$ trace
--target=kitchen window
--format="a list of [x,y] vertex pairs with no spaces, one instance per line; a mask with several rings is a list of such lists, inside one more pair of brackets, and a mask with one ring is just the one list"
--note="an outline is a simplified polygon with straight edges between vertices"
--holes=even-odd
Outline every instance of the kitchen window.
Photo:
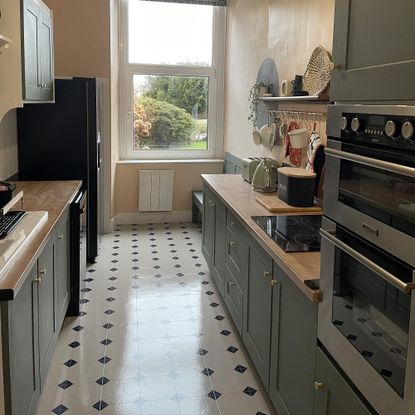
[[121,157],[130,159],[147,158],[208,158],[220,155],[222,148],[224,56],[225,28],[225,8],[220,6],[224,0],[173,0],[169,1],[141,0],[122,0],[120,25],[121,31],[120,117],[121,149]]

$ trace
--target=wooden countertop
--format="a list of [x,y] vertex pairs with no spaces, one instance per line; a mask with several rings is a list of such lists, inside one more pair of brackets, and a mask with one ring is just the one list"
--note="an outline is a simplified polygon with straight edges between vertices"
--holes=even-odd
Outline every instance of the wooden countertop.
[[[48,211],[48,220],[42,227],[39,233],[36,234],[22,250],[18,258],[9,266],[0,280],[0,300],[13,300],[23,284],[29,272],[46,244],[50,238],[54,227],[62,216],[81,187],[81,181],[23,181],[14,183],[17,185],[16,194],[20,191],[24,191],[23,206],[22,210],[31,211]],[[19,201],[16,208],[21,209]]]
[[259,204],[254,197],[258,194],[251,189],[249,183],[243,180],[240,175],[222,174],[206,174],[202,176],[203,182],[224,202],[241,221],[244,226],[248,231],[261,245],[271,256],[275,261],[310,300],[316,303],[320,302],[320,294],[319,290],[313,290],[306,285],[304,281],[319,279],[320,275],[320,253],[316,252],[290,253],[284,252],[251,218],[251,216],[275,216]]

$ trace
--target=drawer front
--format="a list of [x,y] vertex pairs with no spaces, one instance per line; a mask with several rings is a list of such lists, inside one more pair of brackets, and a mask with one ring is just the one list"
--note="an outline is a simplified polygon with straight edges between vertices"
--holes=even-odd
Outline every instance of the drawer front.
[[240,334],[242,330],[243,300],[243,293],[238,283],[229,270],[227,268],[227,278],[225,290],[225,302],[230,313],[233,319],[235,325]]
[[228,228],[226,235],[226,253],[225,262],[229,269],[237,280],[241,286],[241,275],[242,263],[244,256],[244,251],[242,243],[235,236],[232,232],[231,233]]
[[227,211],[227,228],[232,232],[236,239],[240,242],[245,239],[246,231],[245,229],[238,219],[233,215],[229,209]]

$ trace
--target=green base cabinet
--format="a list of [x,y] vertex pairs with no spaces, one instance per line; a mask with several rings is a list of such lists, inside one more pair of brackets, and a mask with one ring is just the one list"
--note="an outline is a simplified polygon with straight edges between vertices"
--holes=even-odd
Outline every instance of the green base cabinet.
[[13,301],[2,303],[1,312],[2,337],[4,381],[5,394],[4,399],[6,414],[19,415],[30,415],[35,413],[41,390],[40,384],[38,326],[38,300],[37,267],[35,266],[29,274],[24,284]]
[[317,343],[317,305],[308,300],[276,263],[274,263],[273,278],[274,282],[272,297],[272,327],[269,395],[279,415],[313,415],[314,389],[315,359]]
[[270,334],[271,330],[272,270],[273,261],[257,242],[253,239],[249,237],[248,251],[247,256],[248,260],[247,273],[247,291],[245,297],[245,305],[246,315],[242,337],[248,352],[265,387],[267,389],[269,385]]
[[26,278],[14,300],[1,302],[1,322],[4,391],[5,415],[35,415],[37,404],[45,382],[48,371],[57,343],[59,334],[70,298],[69,245],[68,241],[69,233],[69,215],[65,214],[62,218],[52,236],[45,246]]
[[314,415],[374,415],[377,413],[368,409],[341,374],[322,350],[319,347],[317,350],[316,365],[315,400]]
[[204,208],[202,246],[202,251],[209,267],[213,278],[222,296],[224,295],[225,285],[224,275],[225,273],[225,248],[226,226],[226,208],[214,194],[206,187],[204,189]]

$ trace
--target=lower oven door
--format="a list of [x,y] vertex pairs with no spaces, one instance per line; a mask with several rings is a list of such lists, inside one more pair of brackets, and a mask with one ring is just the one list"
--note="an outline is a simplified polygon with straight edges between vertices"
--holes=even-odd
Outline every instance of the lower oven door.
[[331,173],[326,175],[324,209],[327,216],[342,225],[393,254],[403,259],[408,263],[415,267],[415,163],[413,155],[406,152],[394,150],[386,151],[349,143],[343,143],[339,141],[329,140],[326,152],[326,171]]
[[320,340],[340,366],[366,398],[381,415],[413,415],[415,406],[415,322],[414,315],[415,305],[412,290],[415,286],[414,281],[414,271],[412,267],[330,221],[324,218],[321,232],[322,238],[321,254],[322,259],[320,284],[323,300],[319,308],[318,334]]

